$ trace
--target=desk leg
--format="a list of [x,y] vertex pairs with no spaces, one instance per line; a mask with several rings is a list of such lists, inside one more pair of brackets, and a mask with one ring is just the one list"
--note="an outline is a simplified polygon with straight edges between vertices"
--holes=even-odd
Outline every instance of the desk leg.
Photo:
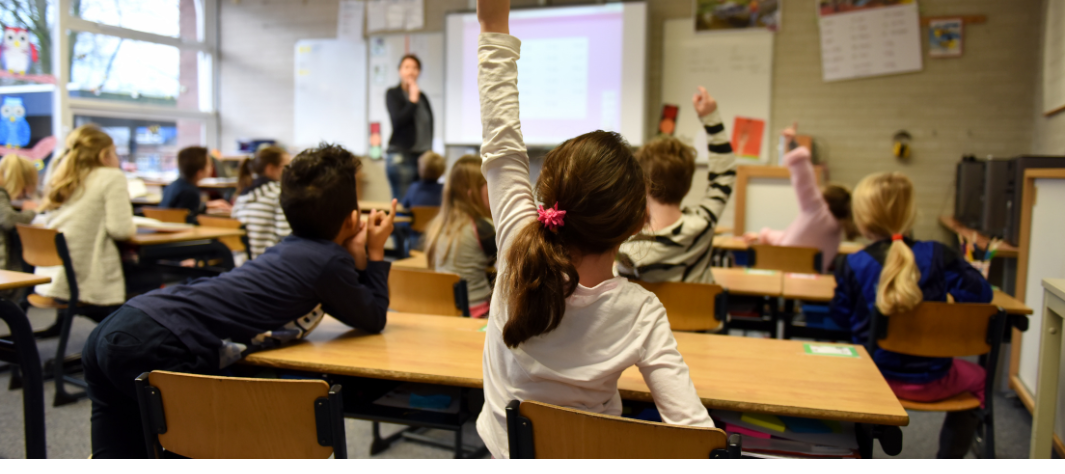
[[881,446],[886,454],[890,456],[896,456],[901,452],[902,446],[902,433],[900,428],[895,426],[871,425],[867,424],[855,423],[855,432],[859,449],[859,455],[864,459],[873,459],[873,444],[875,439],[879,439]]
[[0,319],[4,320],[9,327],[18,357],[18,363],[22,373],[26,458],[31,459],[46,459],[45,417],[44,412],[44,391],[40,359],[32,329],[26,316],[19,308],[9,301],[3,299],[0,303]]
[[1030,459],[1050,459],[1052,450],[1052,439],[1056,415],[1057,391],[1059,379],[1063,322],[1065,315],[1065,302],[1059,299],[1049,292],[1046,292],[1040,339],[1040,350],[1037,383],[1032,421],[1032,431],[1030,445]]

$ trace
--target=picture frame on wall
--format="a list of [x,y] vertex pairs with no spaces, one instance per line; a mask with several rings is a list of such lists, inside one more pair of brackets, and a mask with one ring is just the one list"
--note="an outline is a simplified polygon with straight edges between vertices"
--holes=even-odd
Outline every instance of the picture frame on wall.
[[780,26],[782,5],[782,0],[693,0],[693,11],[695,33],[713,31],[747,29],[765,29],[771,31],[778,31]]
[[962,56],[963,52],[964,22],[962,18],[949,18],[945,19],[936,19],[929,22],[928,34],[929,42],[929,56],[935,58],[949,58]]

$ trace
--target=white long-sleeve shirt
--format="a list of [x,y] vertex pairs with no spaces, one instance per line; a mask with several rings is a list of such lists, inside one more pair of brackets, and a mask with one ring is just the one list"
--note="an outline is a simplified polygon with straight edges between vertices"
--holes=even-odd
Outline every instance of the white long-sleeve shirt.
[[[531,338],[512,350],[503,341],[502,330],[510,316],[505,291],[494,292],[483,357],[485,405],[477,421],[477,431],[494,457],[509,457],[505,407],[512,400],[532,400],[599,413],[620,415],[622,406],[616,383],[624,370],[633,365],[638,366],[666,423],[712,427],[713,423],[697,395],[687,366],[676,347],[665,310],[656,297],[641,287],[618,276],[591,288],[580,285],[567,301],[564,316],[555,331]],[[506,252],[520,229],[538,217],[529,176],[529,159],[520,128],[516,62],[519,56],[520,40],[507,34],[487,33],[479,36],[479,83],[483,129],[482,153],[492,215],[497,227],[498,258],[497,268],[501,275],[507,271]]]

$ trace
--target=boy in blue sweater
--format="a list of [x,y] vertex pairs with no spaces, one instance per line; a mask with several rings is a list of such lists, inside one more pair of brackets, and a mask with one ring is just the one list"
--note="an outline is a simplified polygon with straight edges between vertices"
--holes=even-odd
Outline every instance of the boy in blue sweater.
[[93,458],[147,458],[134,382],[143,371],[162,370],[213,375],[250,353],[304,337],[327,313],[351,327],[374,333],[384,330],[389,299],[387,284],[390,264],[384,261],[384,245],[393,229],[396,201],[387,216],[374,210],[365,224],[361,223],[356,195],[356,173],[360,164],[357,157],[337,145],[324,145],[303,152],[292,161],[282,178],[280,202],[293,234],[256,259],[228,273],[162,289],[132,299],[102,322],[90,335],[83,351],[83,362],[91,405]]
[[187,222],[191,224],[197,224],[197,216],[209,209],[231,210],[231,206],[223,199],[212,200],[205,203],[201,200],[201,191],[196,185],[211,174],[210,166],[211,162],[207,149],[203,147],[186,147],[178,152],[177,159],[179,178],[165,187],[159,206],[165,209],[188,209]]

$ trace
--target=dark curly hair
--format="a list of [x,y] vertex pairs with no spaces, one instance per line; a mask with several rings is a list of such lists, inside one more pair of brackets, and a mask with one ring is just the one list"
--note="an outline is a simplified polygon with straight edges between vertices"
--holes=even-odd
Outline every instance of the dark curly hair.
[[337,236],[346,218],[358,209],[356,175],[362,161],[352,153],[339,145],[322,143],[318,147],[305,150],[295,157],[287,167],[282,177],[280,203],[294,235],[306,238],[332,240]]

